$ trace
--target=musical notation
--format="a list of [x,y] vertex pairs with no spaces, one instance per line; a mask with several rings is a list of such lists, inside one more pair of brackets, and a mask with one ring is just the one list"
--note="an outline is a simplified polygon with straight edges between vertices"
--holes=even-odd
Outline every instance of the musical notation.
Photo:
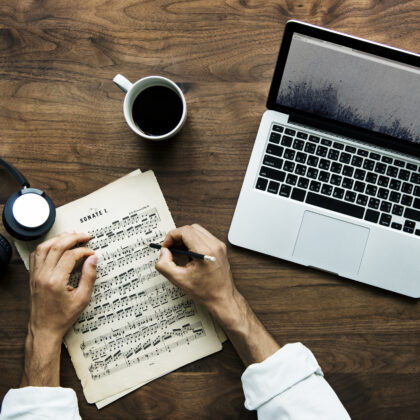
[[[196,340],[206,334],[201,322],[188,322],[189,319],[196,319],[197,311],[195,304],[184,293],[161,276],[155,269],[157,252],[147,246],[147,242],[162,242],[166,234],[160,227],[160,217],[156,208],[144,208],[89,232],[91,239],[87,245],[98,254],[97,279],[89,304],[73,327],[73,333],[84,338],[79,346],[89,366],[89,371],[92,379],[97,380],[123,369],[150,359]],[[71,282],[77,282],[78,272],[71,275]]]

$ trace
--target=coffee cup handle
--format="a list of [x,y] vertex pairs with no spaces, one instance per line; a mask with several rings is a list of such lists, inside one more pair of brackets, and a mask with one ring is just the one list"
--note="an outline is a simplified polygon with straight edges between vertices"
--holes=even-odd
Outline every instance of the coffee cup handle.
[[123,92],[127,93],[133,85],[129,80],[122,75],[121,74],[117,74],[113,79],[113,81]]

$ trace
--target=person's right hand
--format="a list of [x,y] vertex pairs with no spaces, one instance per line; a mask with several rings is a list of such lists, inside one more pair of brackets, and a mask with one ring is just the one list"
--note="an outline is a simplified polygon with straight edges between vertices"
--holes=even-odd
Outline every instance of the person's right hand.
[[[212,313],[219,312],[221,308],[229,307],[237,291],[233,282],[226,250],[226,245],[198,224],[186,226],[170,231],[165,238],[159,259],[155,268],[174,284],[183,290],[197,301],[205,306]],[[194,259],[183,266],[176,265],[171,252],[166,248],[184,246],[190,251],[216,257],[216,261],[212,262]]]

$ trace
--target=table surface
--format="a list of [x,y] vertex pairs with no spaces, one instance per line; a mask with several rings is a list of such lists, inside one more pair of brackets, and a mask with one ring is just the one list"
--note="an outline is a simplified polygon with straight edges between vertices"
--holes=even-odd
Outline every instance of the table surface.
[[[46,190],[58,206],[83,196],[137,168],[154,170],[177,226],[198,222],[225,241],[268,92],[285,21],[294,18],[417,52],[420,38],[420,8],[417,0],[299,1],[277,0],[125,0],[44,0],[0,0],[0,155],[20,168],[34,186]],[[419,419],[420,365],[419,361],[420,315],[417,301],[229,245],[231,267],[238,286],[268,329],[281,344],[301,341],[313,351],[327,378],[353,419]],[[240,380],[243,367],[231,344],[226,342],[223,351],[191,364],[152,383],[100,411],[86,403],[67,352],[62,355],[62,385],[76,389],[82,418],[130,419],[256,418],[256,414],[245,410]],[[138,138],[126,125],[122,111],[123,94],[111,81],[118,72],[133,80],[155,73],[168,77],[180,84],[188,101],[188,121],[181,134],[172,141],[154,144]],[[0,280],[0,392],[1,399],[9,388],[18,386],[22,369],[24,341],[28,316],[28,274],[15,251],[11,264]],[[0,171],[0,204],[16,189],[16,185],[4,171]]]

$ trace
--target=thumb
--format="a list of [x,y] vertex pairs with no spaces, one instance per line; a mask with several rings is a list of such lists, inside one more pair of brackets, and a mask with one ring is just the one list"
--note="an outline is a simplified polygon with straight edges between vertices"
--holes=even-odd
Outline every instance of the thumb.
[[156,270],[158,271],[168,279],[173,282],[174,280],[183,270],[181,267],[177,266],[173,259],[172,253],[166,248],[162,247],[160,251],[160,255],[158,260],[155,266]]
[[83,265],[81,277],[77,289],[77,293],[82,300],[89,302],[90,298],[96,278],[96,270],[98,259],[97,255],[92,255],[87,258]]

